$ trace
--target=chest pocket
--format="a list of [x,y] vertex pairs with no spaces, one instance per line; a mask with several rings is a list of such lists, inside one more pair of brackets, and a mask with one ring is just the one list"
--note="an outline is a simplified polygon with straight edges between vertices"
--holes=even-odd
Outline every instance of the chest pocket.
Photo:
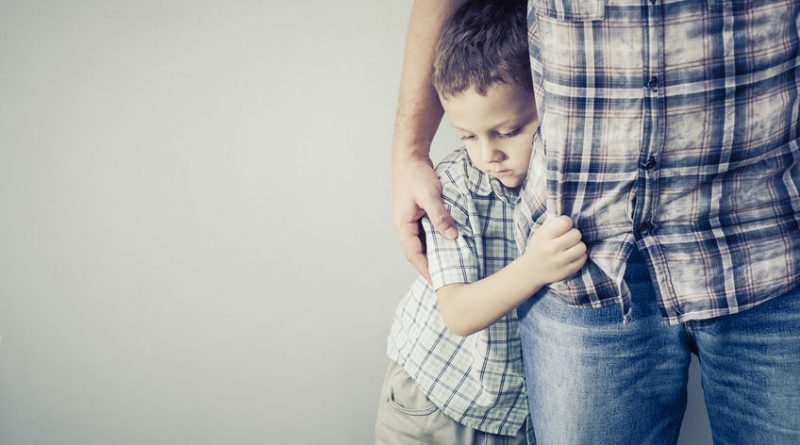
[[590,21],[603,20],[605,17],[605,12],[606,0],[529,0],[529,8],[541,16],[562,20],[573,21]]

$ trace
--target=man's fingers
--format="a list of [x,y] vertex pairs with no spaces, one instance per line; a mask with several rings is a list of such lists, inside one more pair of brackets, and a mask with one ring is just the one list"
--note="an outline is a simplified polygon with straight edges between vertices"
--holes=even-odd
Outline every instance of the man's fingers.
[[433,225],[435,230],[443,235],[448,239],[456,239],[458,232],[451,217],[443,206],[441,199],[437,195],[436,199],[429,199],[424,202],[420,203],[428,217]]
[[393,223],[397,231],[402,234],[407,230],[406,225],[413,224],[414,228],[412,229],[416,230],[416,224],[425,214],[424,210],[415,204],[412,206],[400,208],[396,208],[392,216]]
[[430,282],[430,276],[428,270],[428,265],[424,247],[419,235],[418,223],[414,222],[404,226],[404,231],[401,235],[401,244],[407,259],[418,273],[424,277]]
[[409,260],[416,271],[430,284],[432,280],[429,272],[427,258],[424,254],[421,253],[409,259]]

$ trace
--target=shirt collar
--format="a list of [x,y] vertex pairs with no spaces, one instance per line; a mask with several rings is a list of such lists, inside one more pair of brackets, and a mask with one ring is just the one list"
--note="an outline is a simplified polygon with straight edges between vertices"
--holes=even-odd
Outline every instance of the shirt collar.
[[519,198],[518,188],[513,189],[506,186],[502,184],[499,180],[495,178],[491,178],[490,182],[492,189],[497,196],[501,200],[507,204],[514,206]]
[[504,185],[496,178],[491,177],[479,169],[472,165],[470,160],[470,167],[468,173],[468,177],[471,188],[476,195],[483,196],[488,196],[493,193],[501,200],[507,204],[514,205],[519,197],[517,189],[510,188]]

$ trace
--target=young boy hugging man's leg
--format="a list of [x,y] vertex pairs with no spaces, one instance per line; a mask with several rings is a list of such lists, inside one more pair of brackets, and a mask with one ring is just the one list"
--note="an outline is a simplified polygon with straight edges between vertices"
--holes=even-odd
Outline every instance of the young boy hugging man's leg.
[[469,1],[458,10],[445,29],[436,50],[433,82],[448,117],[466,145],[445,158],[435,169],[442,184],[442,198],[460,233],[456,240],[449,240],[436,233],[427,219],[423,219],[432,285],[419,277],[398,306],[386,349],[391,360],[383,387],[376,428],[376,444],[444,444],[527,443],[526,420],[528,416],[517,322],[513,309],[545,285],[570,277],[586,262],[586,248],[569,218],[559,217],[546,222],[529,241],[526,253],[518,258],[513,234],[512,217],[518,189],[526,177],[538,119],[533,97],[527,42],[526,11],[524,2],[514,1]]

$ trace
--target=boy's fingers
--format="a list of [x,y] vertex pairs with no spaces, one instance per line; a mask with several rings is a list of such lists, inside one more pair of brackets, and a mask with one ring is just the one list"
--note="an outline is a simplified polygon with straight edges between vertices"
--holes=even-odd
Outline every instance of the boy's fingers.
[[560,216],[546,222],[544,227],[542,229],[546,231],[549,235],[555,238],[560,236],[568,232],[573,226],[573,222],[569,217],[565,215]]
[[566,264],[563,269],[567,275],[567,278],[571,277],[578,273],[585,264],[589,257],[585,254],[580,256],[574,260]]
[[581,232],[574,228],[573,228],[568,231],[556,239],[557,244],[560,249],[565,250],[576,245],[581,242],[582,236]]
[[587,247],[584,242],[579,242],[579,243],[571,247],[564,252],[563,257],[568,263],[571,263],[579,261],[585,262],[587,258]]

